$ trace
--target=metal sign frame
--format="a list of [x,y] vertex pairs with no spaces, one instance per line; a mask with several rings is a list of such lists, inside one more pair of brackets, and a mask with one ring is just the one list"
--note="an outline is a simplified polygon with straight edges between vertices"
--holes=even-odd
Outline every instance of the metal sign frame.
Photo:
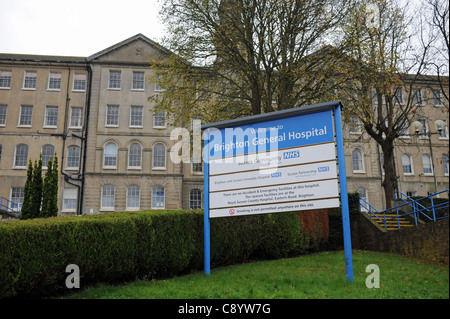
[[[210,206],[210,165],[211,157],[210,140],[213,129],[222,129],[243,127],[250,124],[254,125],[263,122],[274,120],[282,120],[305,115],[310,117],[325,111],[331,111],[334,125],[334,142],[336,146],[337,164],[340,196],[339,196],[342,213],[346,275],[348,281],[353,282],[353,272],[351,242],[349,214],[348,196],[346,176],[343,138],[341,110],[343,106],[340,101],[335,101],[318,104],[253,116],[227,121],[220,122],[204,125],[202,126],[204,142],[204,243],[204,271],[208,276],[210,273]],[[230,208],[230,215],[234,215],[234,208]],[[238,143],[229,144],[232,146]],[[236,154],[236,149],[233,153]]]

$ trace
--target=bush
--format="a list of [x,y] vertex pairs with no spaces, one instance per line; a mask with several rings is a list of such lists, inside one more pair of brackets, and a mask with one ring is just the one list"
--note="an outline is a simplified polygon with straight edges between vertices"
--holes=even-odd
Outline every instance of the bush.
[[[87,216],[57,217],[0,223],[0,296],[43,296],[61,294],[71,291],[65,287],[65,280],[68,275],[65,271],[67,265],[74,264],[79,265],[81,285],[103,282],[115,283],[140,278],[159,278],[182,274],[190,271],[203,269],[203,211],[146,211],[144,212],[121,212]],[[241,262],[254,258],[277,258],[293,256],[306,252],[315,244],[307,239],[301,228],[301,222],[296,213],[280,213],[226,218],[216,218],[211,220],[211,263],[213,267]]]

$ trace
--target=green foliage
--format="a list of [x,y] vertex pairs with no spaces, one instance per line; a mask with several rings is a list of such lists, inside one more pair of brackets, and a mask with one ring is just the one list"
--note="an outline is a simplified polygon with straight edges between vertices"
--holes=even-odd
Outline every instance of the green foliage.
[[27,219],[32,218],[33,202],[32,196],[33,194],[32,190],[33,168],[32,162],[30,159],[29,162],[27,172],[27,177],[24,188],[24,199],[22,205],[20,217],[20,219]]
[[42,154],[40,154],[40,158],[39,161],[35,161],[33,172],[32,189],[32,218],[38,218],[40,213],[41,206],[42,200],[42,190],[43,186],[42,171]]
[[[138,278],[161,278],[185,273],[203,268],[203,211],[197,211],[156,211],[107,213],[98,215],[49,218],[20,221],[11,221],[0,225],[0,297],[15,296],[52,295],[70,292],[65,286],[65,279],[68,275],[64,268],[71,263],[80,266],[81,285],[99,282],[121,282]],[[211,220],[211,263],[213,267],[247,261],[254,258],[260,259],[286,257],[297,255],[308,250],[310,243],[305,241],[300,228],[301,224],[296,213],[282,213],[226,218],[217,218]]]
[[58,194],[58,167],[57,158],[55,154],[55,158],[49,160],[47,166],[47,170],[43,184],[42,199],[42,208],[39,217],[56,217],[58,212],[57,196]]

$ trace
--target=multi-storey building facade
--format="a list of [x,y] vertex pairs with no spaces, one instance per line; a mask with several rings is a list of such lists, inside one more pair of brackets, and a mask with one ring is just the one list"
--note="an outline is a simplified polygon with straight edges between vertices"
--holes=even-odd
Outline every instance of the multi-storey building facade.
[[[144,36],[139,34],[88,57],[82,58],[0,54],[0,195],[18,204],[22,202],[28,160],[37,160],[42,152],[44,161],[55,152],[59,158],[60,173],[59,188],[59,210],[61,215],[133,210],[202,208],[203,180],[201,165],[174,161],[178,136],[171,137],[172,129],[165,114],[156,112],[153,103],[147,98],[164,90],[146,81],[151,76],[150,61],[163,60],[169,51]],[[396,143],[396,167],[399,178],[399,190],[406,194],[418,196],[448,188],[448,102],[441,98],[439,83],[434,77],[425,77],[422,81],[415,84],[424,105],[415,114],[424,127],[418,136],[414,132],[415,128],[408,127]],[[359,191],[376,209],[385,207],[382,185],[382,154],[378,146],[356,122],[345,126],[346,164],[349,191]],[[433,124],[437,119],[444,122],[443,130],[437,131]]]
[[77,200],[82,187],[82,159],[84,152],[84,137],[83,128],[85,120],[88,91],[89,72],[87,68],[86,59],[75,57],[42,56],[7,54],[0,54],[0,195],[20,205],[23,200],[23,190],[26,178],[26,173],[29,160],[37,161],[42,153],[43,170],[46,170],[48,160],[56,153],[59,158],[60,177],[59,181],[60,191],[58,196],[60,212],[75,212],[78,205]]

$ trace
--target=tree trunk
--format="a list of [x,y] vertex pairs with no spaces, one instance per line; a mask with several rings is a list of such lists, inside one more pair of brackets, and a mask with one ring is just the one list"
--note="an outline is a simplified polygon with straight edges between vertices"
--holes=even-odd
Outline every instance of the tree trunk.
[[392,207],[394,200],[394,192],[398,189],[398,184],[396,176],[394,157],[394,146],[392,141],[386,139],[380,144],[383,152],[384,160],[383,164],[384,172],[384,179],[382,185],[384,189],[386,204],[386,208],[388,209]]

